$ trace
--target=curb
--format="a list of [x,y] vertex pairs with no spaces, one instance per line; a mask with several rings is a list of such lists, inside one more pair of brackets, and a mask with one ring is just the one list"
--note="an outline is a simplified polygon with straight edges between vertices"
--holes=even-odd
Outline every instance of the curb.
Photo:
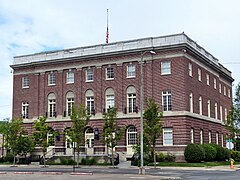
[[35,174],[32,172],[14,172],[14,174]]
[[0,172],[0,174],[7,174],[7,172]]
[[62,175],[64,173],[60,172],[42,172],[42,174],[47,175]]
[[70,173],[70,175],[93,175],[93,173],[82,173],[72,172],[74,173]]

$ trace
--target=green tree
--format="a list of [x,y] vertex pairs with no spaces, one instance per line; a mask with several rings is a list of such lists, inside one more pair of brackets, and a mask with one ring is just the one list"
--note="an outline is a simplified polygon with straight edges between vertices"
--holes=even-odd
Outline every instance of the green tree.
[[162,117],[163,117],[162,113],[159,108],[159,107],[155,102],[153,99],[147,99],[146,102],[147,107],[145,111],[144,112],[144,137],[148,140],[144,142],[149,145],[151,147],[154,163],[154,167],[156,167],[156,142],[162,133]]
[[109,108],[107,112],[103,113],[104,126],[103,127],[103,142],[108,146],[106,147],[111,149],[112,166],[113,164],[114,166],[114,148],[117,144],[118,142],[121,138],[122,133],[120,128],[117,125],[117,120],[116,122],[117,114],[117,109],[114,107],[110,108]]
[[74,106],[72,110],[71,120],[72,124],[72,127],[66,131],[67,134],[71,143],[74,143],[74,145],[77,151],[77,166],[79,166],[79,159],[81,146],[84,146],[85,144],[85,128],[87,125],[91,116],[92,115],[89,115],[87,110],[84,105],[80,105],[79,107]]
[[48,137],[48,133],[50,132],[51,128],[46,121],[46,117],[41,117],[37,119],[39,120],[34,121],[34,125],[33,126],[34,130],[33,134],[33,138],[36,146],[38,146],[41,148],[43,159],[44,165],[45,167],[45,161],[46,157],[47,149],[54,141],[54,135]]
[[24,133],[26,132],[24,132],[20,133],[20,134],[17,141],[17,154],[22,156],[26,157],[27,154],[32,152],[33,151],[35,146],[34,143],[33,139],[29,136]]
[[231,131],[231,136],[229,138],[234,140],[235,143],[236,139],[235,141],[236,134],[239,135],[240,130],[240,82],[236,88],[235,96],[233,101],[233,105],[230,111],[229,112],[227,117],[226,128],[230,133]]

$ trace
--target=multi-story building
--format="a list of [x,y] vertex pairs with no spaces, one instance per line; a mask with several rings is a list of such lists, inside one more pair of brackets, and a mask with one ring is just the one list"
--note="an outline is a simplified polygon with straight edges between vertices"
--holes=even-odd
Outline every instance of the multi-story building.
[[[131,157],[133,153],[133,145],[137,143],[140,132],[140,78],[143,77],[143,98],[151,97],[156,101],[163,113],[163,128],[162,135],[157,142],[157,150],[163,152],[170,152],[182,157],[184,149],[189,143],[214,143],[225,146],[225,139],[227,132],[224,127],[224,123],[232,102],[232,81],[231,72],[221,65],[217,59],[183,33],[173,35],[139,39],[63,50],[46,52],[14,57],[14,63],[10,66],[14,69],[13,84],[13,117],[23,118],[25,127],[31,136],[33,130],[32,125],[39,116],[47,116],[47,121],[53,130],[61,132],[52,147],[55,152],[66,154],[72,153],[72,146],[66,142],[68,137],[64,135],[65,130],[71,127],[70,114],[73,105],[84,104],[92,115],[86,130],[86,145],[84,153],[93,154],[102,154],[107,150],[101,140],[103,127],[102,114],[110,107],[117,106],[118,113],[117,122],[120,127],[126,127],[126,130],[115,151],[124,153],[127,157]],[[140,75],[141,60],[142,60],[143,76]],[[100,139],[96,138],[96,134],[99,134]],[[154,50],[154,54],[149,52]]]

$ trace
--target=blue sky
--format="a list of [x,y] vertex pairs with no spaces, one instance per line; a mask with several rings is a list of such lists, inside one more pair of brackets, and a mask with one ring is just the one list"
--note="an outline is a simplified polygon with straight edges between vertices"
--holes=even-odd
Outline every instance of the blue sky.
[[166,35],[184,32],[191,38],[213,55],[226,67],[231,71],[235,80],[234,85],[238,84],[240,80],[239,72],[240,66],[240,25],[239,21],[240,15],[240,1],[236,0],[203,0],[199,1],[191,0],[125,0],[118,1],[110,0],[51,0],[20,0],[0,0],[0,76],[0,81],[2,84],[0,90],[0,120],[11,116],[12,106],[12,75],[10,65],[13,61],[13,56],[58,49],[68,48],[105,43],[106,25],[106,9],[109,9],[109,42],[119,41],[147,37]]

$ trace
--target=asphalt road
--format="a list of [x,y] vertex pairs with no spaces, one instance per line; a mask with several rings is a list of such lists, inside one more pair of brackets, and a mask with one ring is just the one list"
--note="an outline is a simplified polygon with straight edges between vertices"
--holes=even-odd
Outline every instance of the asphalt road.
[[[41,179],[45,179],[52,180],[56,179],[60,180],[65,179],[72,179],[70,180],[79,179],[92,179],[105,180],[112,179],[116,180],[139,179],[153,179],[179,179],[188,180],[192,179],[197,180],[220,180],[239,179],[240,175],[240,171],[238,170],[233,171],[229,170],[225,170],[201,169],[194,169],[168,168],[170,169],[162,168],[164,169],[158,168],[157,169],[151,168],[146,168],[146,175],[138,175],[138,168],[119,168],[97,167],[88,167],[76,168],[75,172],[79,174],[72,175],[73,169],[72,167],[66,167],[58,166],[43,168],[32,166],[24,166],[14,167],[4,166],[0,166],[0,173],[5,173],[0,175],[0,179],[7,180],[23,179],[25,180],[32,179],[36,180]],[[15,174],[21,172],[23,174]]]

